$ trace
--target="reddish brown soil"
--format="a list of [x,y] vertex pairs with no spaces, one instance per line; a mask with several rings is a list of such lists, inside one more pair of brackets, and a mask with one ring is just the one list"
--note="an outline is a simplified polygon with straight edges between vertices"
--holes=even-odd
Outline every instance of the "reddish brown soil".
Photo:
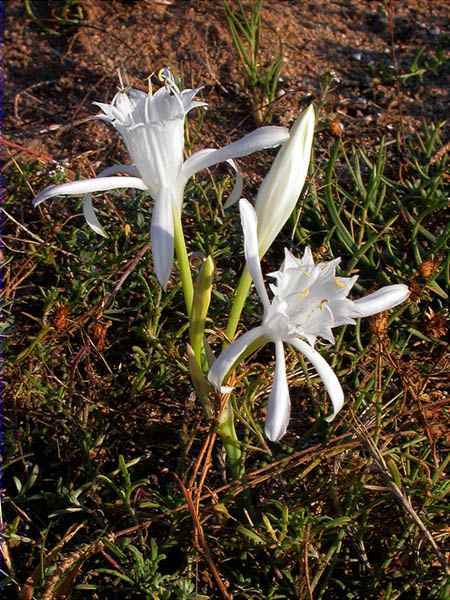
[[[73,168],[82,167],[88,159],[91,168],[95,168],[120,152],[118,140],[102,123],[83,121],[96,112],[91,103],[95,100],[109,101],[117,88],[116,69],[125,69],[133,86],[145,88],[145,78],[167,64],[190,85],[204,85],[203,96],[210,105],[202,131],[202,143],[220,144],[235,138],[254,127],[241,73],[226,24],[222,3],[215,0],[138,0],[133,2],[96,0],[79,0],[81,24],[63,25],[54,18],[61,15],[62,2],[30,2],[37,20],[30,19],[21,0],[8,2],[4,52],[7,72],[4,135],[10,140],[56,159],[69,158]],[[417,52],[423,47],[425,56],[432,56],[438,47],[449,46],[449,7],[446,2],[407,0],[386,2],[353,0],[349,2],[266,0],[264,4],[264,32],[262,46],[266,60],[277,51],[279,37],[283,44],[284,64],[280,86],[282,94],[274,107],[273,121],[289,125],[301,106],[312,100],[323,100],[328,123],[337,118],[344,127],[344,136],[361,143],[417,128],[423,119],[438,121],[445,117],[449,98],[449,73],[435,75],[429,68],[422,76],[400,81],[392,75],[407,74]],[[324,83],[327,73],[335,75],[331,90],[323,97]],[[43,27],[57,29],[58,35],[50,35]]]

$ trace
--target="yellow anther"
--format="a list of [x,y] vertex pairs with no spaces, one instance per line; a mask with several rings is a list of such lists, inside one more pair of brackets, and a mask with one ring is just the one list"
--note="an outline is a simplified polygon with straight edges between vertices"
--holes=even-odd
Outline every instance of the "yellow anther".
[[335,278],[335,282],[337,287],[344,289],[347,287],[346,285],[340,278],[336,277]]
[[161,82],[165,83],[166,82],[171,82],[173,79],[172,73],[168,67],[164,67],[158,71],[158,78]]
[[328,303],[328,300],[327,299],[323,299],[322,301],[321,299],[320,305],[320,309],[322,310],[324,305]]
[[297,293],[297,297],[301,299],[305,298],[309,295],[310,291],[310,289],[308,288],[304,288],[302,291]]

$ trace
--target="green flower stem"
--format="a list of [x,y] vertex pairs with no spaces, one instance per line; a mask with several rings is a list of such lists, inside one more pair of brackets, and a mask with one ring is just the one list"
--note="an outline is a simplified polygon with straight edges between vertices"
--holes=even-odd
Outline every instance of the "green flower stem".
[[230,341],[234,338],[240,318],[244,305],[249,293],[252,282],[251,276],[247,268],[244,269],[240,278],[239,283],[234,295],[233,302],[225,332],[226,336]]
[[[242,462],[242,456],[241,447],[235,431],[233,411],[229,400],[228,400],[220,417],[218,431],[222,439],[226,453],[230,470],[234,478],[240,478],[245,472],[245,468]],[[234,338],[243,308],[249,293],[252,282],[251,276],[247,268],[244,268],[234,295],[233,301],[225,333],[229,341]],[[264,342],[258,340],[248,350],[245,355],[252,353]],[[240,360],[246,358],[241,355]]]
[[236,433],[234,423],[233,411],[229,397],[219,418],[217,430],[222,440],[227,458],[227,462],[229,466],[233,479],[238,479],[245,473],[241,460],[242,453],[241,450],[241,446]]
[[[240,444],[235,431],[233,411],[229,399],[219,419],[220,424],[218,430],[223,442],[228,462],[232,476],[236,479],[240,478],[245,472],[245,469],[241,461],[241,454]],[[248,296],[252,282],[251,276],[247,268],[244,268],[234,295],[233,301],[225,333],[229,341],[234,338],[245,302]]]
[[[228,398],[222,411],[218,419],[218,425],[217,430],[222,440],[226,454],[229,468],[233,478],[237,479],[243,476],[245,472],[245,465],[242,456],[242,446],[238,438],[235,430],[233,408],[232,409],[230,398]],[[255,352],[267,342],[267,338],[262,337],[253,342],[241,355],[229,371],[229,373],[234,369],[237,364],[243,361],[249,356]]]
[[207,361],[204,356],[204,333],[206,320],[210,303],[214,273],[214,263],[212,257],[205,259],[195,283],[194,294],[194,298],[190,320],[190,335],[191,345],[199,367],[208,370]]
[[175,251],[181,278],[187,314],[190,318],[193,300],[193,283],[191,270],[181,221],[181,215],[176,213],[174,215],[174,237]]
[[192,348],[188,343],[187,348],[189,368],[192,382],[194,386],[197,396],[202,404],[207,418],[211,419],[213,415],[213,410],[212,403],[209,397],[211,387],[197,360],[197,359]]

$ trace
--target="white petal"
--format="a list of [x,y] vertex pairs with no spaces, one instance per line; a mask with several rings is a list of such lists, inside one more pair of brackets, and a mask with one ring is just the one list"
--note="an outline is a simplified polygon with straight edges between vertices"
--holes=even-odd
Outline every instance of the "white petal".
[[303,256],[300,262],[302,266],[310,268],[314,267],[314,261],[311,249],[309,246],[305,247],[305,248]]
[[344,401],[344,394],[341,386],[334,372],[330,366],[318,352],[307,343],[297,338],[289,338],[287,342],[304,354],[314,367],[322,380],[329,395],[333,406],[333,414],[325,419],[330,423],[342,408]]
[[227,164],[231,166],[234,170],[236,174],[236,178],[234,186],[232,192],[226,202],[224,208],[226,209],[232,206],[237,202],[238,202],[242,194],[243,186],[243,178],[241,174],[237,165],[234,160],[230,159],[231,160],[227,160]]
[[155,199],[152,216],[151,231],[152,250],[155,273],[162,287],[165,288],[169,279],[173,265],[174,249],[173,216],[173,196],[171,191],[164,187]]
[[144,191],[148,189],[142,179],[135,177],[101,177],[97,178],[71,182],[58,185],[53,185],[46,188],[34,199],[33,204],[35,206],[52,197],[62,195],[82,195],[94,192],[106,191],[121,188],[132,188],[139,189]]
[[104,237],[107,237],[107,235],[97,218],[92,202],[92,197],[93,196],[89,195],[84,198],[83,203],[83,213],[86,221],[89,226],[96,233]]
[[132,162],[137,168],[142,178],[150,190],[152,197],[157,195],[162,187],[170,187],[175,185],[181,171],[183,160],[184,138],[184,117],[168,119],[157,123],[145,123],[141,121],[130,127],[122,127],[118,128],[126,146]]
[[136,103],[131,101],[127,93],[125,92],[120,92],[115,96],[114,103],[115,108],[123,115],[127,116],[132,112],[134,107]]
[[[205,86],[201,86],[194,89],[184,89],[181,93],[181,97],[185,110],[189,111],[193,102],[194,98]],[[207,102],[199,101],[203,105],[207,106]]]
[[[92,195],[89,194],[83,201],[83,213],[86,221],[89,226],[94,232],[104,237],[108,237],[97,217],[92,200]],[[139,177],[138,171],[134,165],[117,164],[107,167],[97,174],[96,178],[106,177],[120,173],[125,173],[130,176],[135,177]]]
[[289,138],[279,151],[271,168],[261,184],[256,199],[255,206],[258,217],[258,233],[260,248],[260,256],[264,255],[289,218],[297,203],[306,180],[310,159],[315,124],[314,111],[312,105],[303,112],[292,127]]
[[[297,259],[290,251],[288,248],[283,249],[285,253],[285,257],[281,267],[281,271],[285,271],[289,269],[299,269],[303,264],[302,260]],[[309,247],[305,248],[305,252]]]
[[107,104],[99,102],[93,102],[93,104],[99,107],[104,112],[103,116],[102,114],[96,115],[96,117],[105,120],[122,122],[123,116],[121,112],[117,110],[114,106]]
[[199,91],[204,88],[202,86],[195,89],[186,89],[181,92],[180,96],[184,107],[184,111],[187,113],[194,108],[203,107],[208,107],[207,103],[203,101],[195,101],[194,98]]
[[223,350],[213,364],[208,374],[208,379],[215,388],[223,393],[230,390],[228,388],[223,388],[221,384],[234,364],[250,345],[259,339],[265,337],[265,329],[261,326],[251,329],[251,330],[240,336]]
[[395,284],[397,285],[386,286],[358,300],[354,301],[354,305],[358,312],[351,316],[365,316],[365,317],[388,310],[404,302],[408,297],[410,292],[407,286],[403,284]]
[[246,135],[241,139],[226,146],[220,149],[207,153],[203,150],[194,154],[186,160],[183,166],[182,173],[183,180],[186,181],[196,173],[202,170],[218,163],[248,155],[260,150],[277,146],[285,141],[290,137],[287,128],[274,126],[268,126],[262,127]]
[[244,234],[244,246],[246,262],[256,288],[258,294],[265,309],[271,304],[265,286],[261,268],[258,246],[257,229],[257,220],[255,211],[251,204],[246,199],[241,199],[239,203],[242,227]]
[[140,175],[136,167],[133,165],[118,164],[107,167],[101,171],[95,176],[98,178],[107,177],[121,173],[125,173],[132,177],[136,177],[140,178]]
[[[243,184],[243,178],[235,161],[231,159],[224,161],[235,171],[236,177],[235,183],[232,192],[226,202],[224,208],[226,209],[238,202],[242,194]],[[200,158],[205,158],[212,153],[217,151],[214,149],[204,149],[196,153]],[[182,178],[184,181],[184,174]]]
[[269,400],[265,428],[265,432],[268,439],[274,442],[279,440],[285,435],[288,425],[290,417],[290,409],[291,405],[290,400],[286,372],[284,349],[282,340],[275,343],[276,353],[276,358],[275,375]]
[[132,103],[133,107],[133,109],[136,105],[147,97],[148,93],[137,89],[135,88],[130,88],[128,91],[128,96]]
[[203,108],[207,109],[208,105],[206,102],[200,101],[192,101],[186,113],[193,109],[198,108]]

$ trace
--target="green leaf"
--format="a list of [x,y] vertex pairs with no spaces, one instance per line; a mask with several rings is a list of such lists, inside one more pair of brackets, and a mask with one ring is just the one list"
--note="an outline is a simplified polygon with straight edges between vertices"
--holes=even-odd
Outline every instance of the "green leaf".
[[265,545],[266,541],[260,536],[253,531],[241,525],[237,526],[237,531],[252,541],[258,544],[262,544]]

